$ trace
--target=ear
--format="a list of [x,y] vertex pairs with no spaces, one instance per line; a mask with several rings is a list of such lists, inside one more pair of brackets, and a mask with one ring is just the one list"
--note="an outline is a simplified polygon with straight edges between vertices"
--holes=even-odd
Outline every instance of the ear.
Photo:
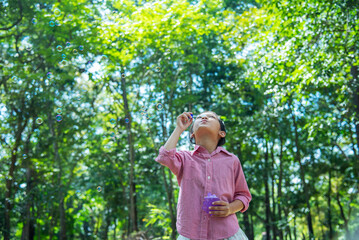
[[219,131],[220,138],[221,136],[222,138],[226,136],[226,132],[224,131]]

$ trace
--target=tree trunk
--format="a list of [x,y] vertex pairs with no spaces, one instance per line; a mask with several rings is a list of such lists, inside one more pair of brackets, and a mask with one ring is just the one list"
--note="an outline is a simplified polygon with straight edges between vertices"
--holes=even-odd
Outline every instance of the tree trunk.
[[[19,146],[21,142],[21,136],[27,124],[29,118],[28,117],[24,118],[21,114],[23,111],[23,105],[22,108],[18,110],[16,109],[12,109],[18,114],[17,119],[17,131],[15,131],[15,142],[14,146],[11,150],[11,159],[9,171],[8,175],[6,178],[5,202],[5,209],[4,224],[5,229],[3,230],[4,240],[10,240],[11,226],[11,213],[12,207],[13,207],[11,203],[14,178],[15,168],[15,164],[17,160],[17,151]],[[23,125],[21,125],[22,123],[23,121]],[[18,112],[20,111],[21,113]]]
[[[281,210],[282,212],[281,206],[283,201],[282,200],[282,188],[283,170],[283,141],[281,137],[280,138],[280,151],[279,160],[280,164],[279,169],[279,176],[278,191],[277,195],[279,200],[278,209],[278,214],[277,216],[280,221],[282,219],[282,215]],[[280,240],[283,240],[283,233],[282,229],[279,229],[279,236]]]
[[329,232],[329,238],[330,240],[334,239],[334,237],[332,225],[332,221],[331,206],[331,174],[331,165],[329,168],[329,180],[327,196],[328,212],[328,218]]
[[358,66],[351,66],[351,67],[350,71],[353,78],[353,85],[355,89],[353,91],[353,97],[355,116],[355,124],[357,143],[357,149],[359,149],[359,86],[358,81],[359,83],[358,74]]
[[265,194],[265,208],[266,212],[265,221],[266,235],[266,239],[269,240],[271,239],[271,233],[270,235],[271,229],[271,223],[270,225],[271,220],[270,201],[270,196],[268,182],[268,173],[269,169],[268,158],[268,143],[266,139],[266,144],[265,161],[264,176]]
[[308,210],[308,212],[306,216],[309,235],[309,239],[310,239],[314,238],[314,234],[312,222],[311,211],[308,192],[307,186],[305,180],[305,174],[303,166],[301,161],[301,157],[300,153],[301,149],[300,147],[299,140],[298,128],[296,120],[294,114],[292,110],[292,106],[290,106],[290,109],[292,117],[295,132],[295,139],[296,153],[295,158],[298,163],[300,167],[300,175],[304,193],[306,203]]
[[336,197],[337,203],[339,207],[341,216],[344,221],[344,227],[346,232],[346,236],[350,235],[349,234],[348,223],[348,219],[345,215],[343,207],[341,203],[340,198],[339,189],[337,189]]
[[121,84],[122,96],[124,103],[124,108],[125,114],[129,121],[128,123],[125,123],[126,129],[128,133],[128,136],[127,141],[129,145],[129,150],[130,170],[129,177],[130,197],[130,232],[137,232],[138,230],[137,212],[136,199],[136,187],[134,170],[135,160],[135,155],[133,143],[133,138],[131,129],[132,117],[131,118],[128,102],[127,95],[125,78],[121,76]]
[[[166,191],[169,208],[170,215],[171,221],[171,230],[172,228],[171,239],[174,240],[176,237],[176,209],[174,205],[174,198],[172,186],[172,182],[171,173],[169,169],[167,167],[167,170],[169,178],[169,184],[168,184],[165,170],[163,166],[161,166],[161,173],[163,177]],[[168,136],[165,125],[164,124],[164,114],[160,114],[162,123],[161,125],[162,127],[162,132],[163,140],[165,140]]]
[[[66,216],[64,204],[64,191],[62,183],[62,172],[63,172],[61,159],[59,155],[59,148],[57,140],[57,135],[54,128],[54,120],[51,114],[51,112],[48,112],[48,119],[49,127],[51,134],[53,138],[53,145],[55,162],[59,168],[59,172],[57,178],[58,192],[59,210],[60,224],[60,228],[59,239],[61,240],[65,240],[67,239],[66,230]],[[51,107],[48,108],[51,109]]]
[[28,199],[27,198],[25,209],[25,221],[23,225],[21,240],[32,240],[34,239],[35,231],[33,218],[31,210],[31,206],[33,201],[33,196],[32,191],[33,187],[32,182],[32,168],[30,159],[28,155],[29,149],[30,139],[35,128],[35,120],[32,125],[32,128],[30,132],[27,137],[25,145],[24,151],[27,156],[23,161],[24,161],[24,165],[26,166],[26,195]]
[[275,196],[274,183],[275,185],[274,177],[272,173],[272,170],[276,169],[274,167],[275,160],[274,155],[274,146],[275,142],[274,140],[271,146],[271,159],[272,159],[271,163],[271,167],[269,173],[270,173],[271,183],[272,208],[271,211],[271,220],[273,236],[273,240],[275,240],[277,239],[278,231],[277,225],[276,210],[276,205]]

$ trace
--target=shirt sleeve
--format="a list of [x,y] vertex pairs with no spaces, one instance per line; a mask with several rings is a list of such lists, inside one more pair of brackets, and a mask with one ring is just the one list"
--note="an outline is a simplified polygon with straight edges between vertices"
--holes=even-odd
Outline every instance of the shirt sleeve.
[[159,154],[155,160],[156,161],[162,165],[168,167],[172,172],[174,174],[178,177],[182,172],[184,155],[182,151],[177,152],[175,147],[174,149],[168,150],[165,149],[162,145],[159,150]]
[[238,158],[237,159],[234,170],[235,178],[235,191],[233,201],[237,199],[241,201],[244,205],[243,209],[239,212],[244,212],[248,209],[249,205],[250,200],[251,202],[252,197],[249,191],[245,178],[241,164]]

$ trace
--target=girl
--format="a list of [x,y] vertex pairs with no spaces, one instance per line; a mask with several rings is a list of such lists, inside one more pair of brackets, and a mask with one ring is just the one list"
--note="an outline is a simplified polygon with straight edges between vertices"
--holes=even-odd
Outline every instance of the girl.
[[[176,240],[203,239],[219,240],[217,239],[244,240],[248,238],[240,228],[238,224],[238,220],[235,213],[239,211],[242,213],[247,210],[252,197],[249,191],[239,159],[233,154],[221,147],[225,142],[226,131],[223,121],[219,118],[217,114],[211,111],[207,111],[200,114],[194,121],[192,112],[185,112],[177,116],[176,127],[164,146],[159,149],[159,155],[155,160],[161,164],[168,167],[176,176],[180,188],[177,207],[177,221],[176,225],[179,236]],[[176,151],[176,146],[180,135],[193,123],[190,129],[190,138],[191,142],[195,141],[195,147],[193,151]],[[210,215],[202,209],[204,198],[209,193],[214,194],[221,199],[212,204]]]

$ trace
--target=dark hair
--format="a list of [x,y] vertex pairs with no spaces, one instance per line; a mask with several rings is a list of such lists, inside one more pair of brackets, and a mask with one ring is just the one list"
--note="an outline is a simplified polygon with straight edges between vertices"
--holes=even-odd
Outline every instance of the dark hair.
[[[195,139],[196,138],[192,137],[191,136],[193,132],[193,130],[194,120],[192,124],[191,123],[190,132],[190,136],[189,134],[190,142],[193,144],[195,144]],[[216,113],[215,113],[220,124],[220,130],[226,132],[225,125],[223,121],[223,120],[220,119]],[[220,146],[224,145],[225,143],[225,137],[221,137],[218,142],[217,147]],[[207,112],[213,112],[211,111],[204,111]]]

